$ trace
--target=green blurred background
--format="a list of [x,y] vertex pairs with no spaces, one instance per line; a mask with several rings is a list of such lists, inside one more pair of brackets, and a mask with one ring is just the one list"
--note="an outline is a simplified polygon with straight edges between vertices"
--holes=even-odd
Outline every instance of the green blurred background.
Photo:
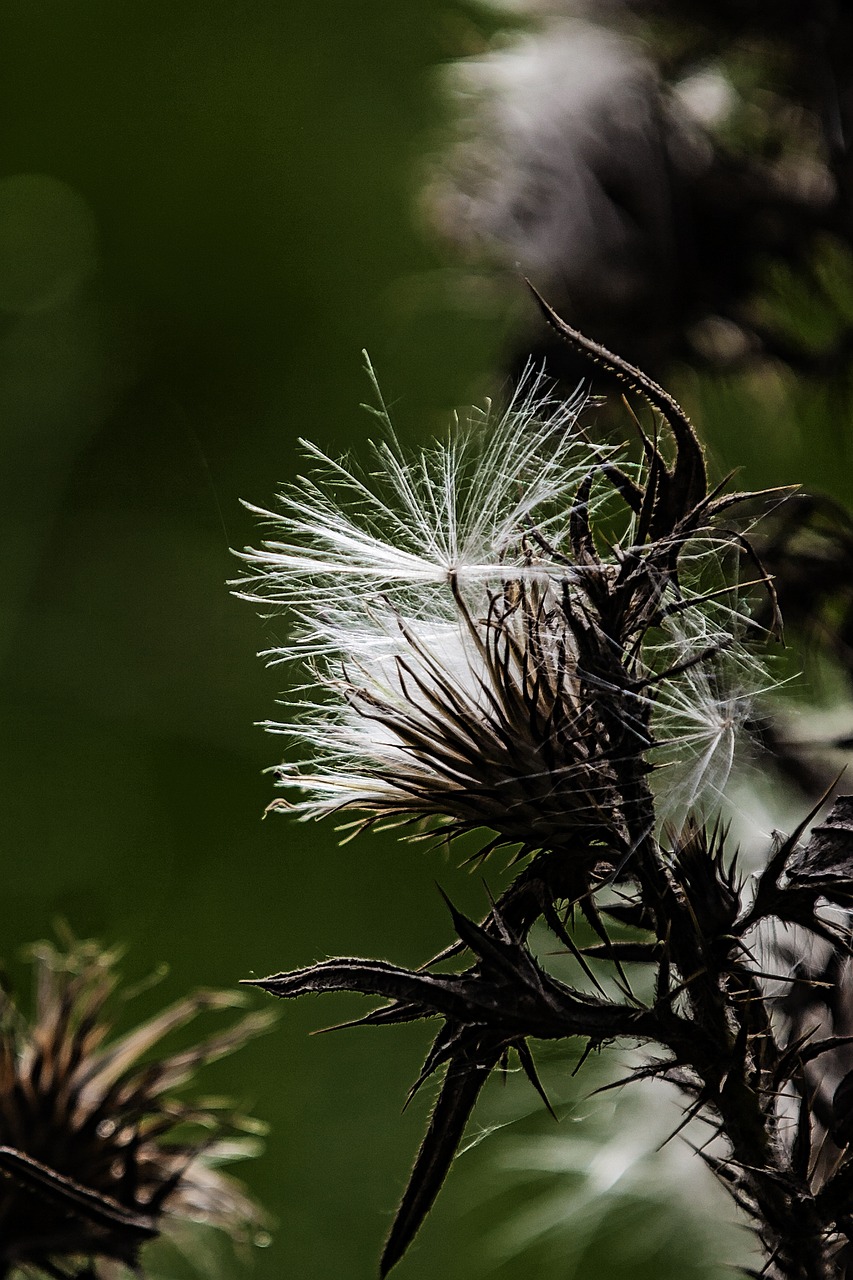
[[[482,912],[483,886],[444,856],[373,835],[340,850],[333,829],[262,818],[280,745],[254,725],[275,710],[281,677],[253,656],[282,633],[227,592],[237,566],[228,551],[258,537],[239,499],[265,504],[298,465],[297,438],[305,434],[331,449],[359,448],[370,430],[360,348],[368,348],[404,439],[421,440],[456,405],[501,389],[500,362],[512,316],[448,298],[439,252],[418,229],[414,206],[425,156],[439,139],[444,109],[434,79],[437,64],[465,53],[487,19],[441,0],[147,0],[6,0],[0,20],[0,433],[0,662],[4,722],[2,773],[5,861],[2,950],[14,970],[20,946],[47,933],[60,916],[80,935],[127,944],[126,972],[135,979],[166,961],[169,975],[138,1003],[142,1011],[197,985],[222,985],[343,952],[421,963],[449,938],[436,879],[473,915]],[[225,1275],[370,1278],[426,1117],[428,1098],[399,1113],[430,1036],[428,1027],[360,1031],[309,1039],[308,1030],[360,1012],[358,1002],[288,1005],[276,1031],[210,1072],[209,1088],[232,1093],[273,1126],[265,1155],[243,1174],[278,1223],[271,1246],[243,1259],[223,1254]],[[535,1202],[537,1180],[501,1193],[501,1133],[466,1156],[400,1273],[401,1280],[531,1275],[530,1256],[502,1256],[489,1242],[520,1201]],[[720,463],[745,462],[750,479],[844,485],[845,432],[836,415],[823,435],[796,416],[784,386],[758,410],[743,387],[715,385],[700,413]],[[662,1274],[662,1256],[680,1276],[712,1273],[679,1217],[657,1223],[638,1257],[645,1191],[599,1203],[582,1274]],[[485,1100],[475,1132],[508,1120],[529,1103],[514,1081]],[[542,1248],[535,1274],[563,1276],[564,1248]],[[558,1063],[548,1071],[559,1096],[586,1095]],[[685,377],[682,388],[695,408],[698,389]],[[692,1256],[672,1255],[674,1233]]]

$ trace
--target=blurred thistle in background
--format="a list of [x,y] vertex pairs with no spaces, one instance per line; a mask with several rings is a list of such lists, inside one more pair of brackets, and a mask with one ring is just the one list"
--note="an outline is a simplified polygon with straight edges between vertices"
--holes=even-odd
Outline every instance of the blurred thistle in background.
[[[727,370],[770,358],[803,373],[841,374],[853,349],[853,320],[846,291],[853,269],[853,22],[846,5],[677,4],[660,1],[565,3],[496,6],[523,29],[501,35],[482,52],[449,65],[445,73],[456,137],[437,162],[424,199],[429,221],[474,268],[527,274],[558,310],[579,328],[645,368],[660,371],[673,358]],[[543,345],[528,326],[515,347],[526,355],[532,341],[572,378],[579,366],[552,341]],[[812,331],[793,324],[788,303],[793,291],[811,295]]]
[[94,943],[69,941],[63,950],[45,942],[31,948],[35,978],[33,1012],[4,994],[0,1011],[0,1275],[40,1273],[58,1280],[112,1276],[115,1262],[138,1271],[141,1247],[165,1233],[190,1244],[187,1227],[218,1226],[235,1244],[254,1242],[265,1222],[259,1206],[217,1166],[258,1153],[262,1127],[220,1101],[185,1094],[200,1068],[233,1051],[271,1025],[266,1013],[249,1013],[226,1029],[180,1049],[152,1057],[163,1041],[207,1011],[231,1010],[242,1003],[234,992],[195,992],[122,1036],[112,1032],[121,1002],[133,993],[120,991],[116,952],[107,952]]

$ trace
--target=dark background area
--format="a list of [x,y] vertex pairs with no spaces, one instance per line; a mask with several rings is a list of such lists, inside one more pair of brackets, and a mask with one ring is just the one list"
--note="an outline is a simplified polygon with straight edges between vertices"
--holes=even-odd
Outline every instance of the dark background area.
[[[306,435],[331,450],[358,449],[370,431],[360,350],[368,348],[404,440],[424,439],[454,405],[499,392],[509,316],[451,304],[440,285],[443,260],[419,230],[413,209],[425,154],[436,144],[444,110],[433,77],[438,62],[464,53],[482,14],[425,0],[163,2],[7,0],[0,18],[0,529],[0,692],[3,708],[3,953],[17,983],[26,982],[18,951],[63,918],[78,935],[126,945],[129,978],[169,964],[161,985],[136,1001],[140,1014],[198,985],[224,985],[342,952],[420,963],[447,942],[449,930],[436,879],[472,914],[481,913],[483,886],[443,854],[372,835],[340,849],[332,825],[303,825],[265,812],[280,744],[255,725],[273,714],[283,675],[254,658],[283,632],[230,595],[225,582],[238,571],[229,549],[258,539],[241,497],[264,505],[298,467],[297,438]],[[428,1041],[429,1029],[361,1030],[312,1040],[307,1031],[359,1012],[358,1002],[288,1005],[275,1032],[209,1072],[208,1089],[232,1094],[272,1126],[265,1154],[242,1173],[279,1224],[271,1247],[221,1264],[228,1276],[368,1279],[419,1140],[429,1098],[399,1113]],[[704,390],[684,374],[680,382],[721,463],[746,463],[748,481],[846,485],[849,431],[824,405],[793,409],[787,390],[720,383]],[[529,1276],[529,1261],[494,1263],[483,1243],[509,1210],[489,1170],[498,1135],[464,1159],[399,1277]],[[678,1224],[662,1228],[645,1261],[627,1253],[622,1227],[606,1218],[581,1274],[658,1274]],[[514,1083],[485,1102],[480,1129],[533,1105]],[[696,1253],[672,1274],[711,1274]],[[162,1274],[191,1270],[191,1262],[164,1255]],[[550,1070],[564,1097],[574,1088],[563,1065]],[[558,1258],[536,1274],[562,1276]]]

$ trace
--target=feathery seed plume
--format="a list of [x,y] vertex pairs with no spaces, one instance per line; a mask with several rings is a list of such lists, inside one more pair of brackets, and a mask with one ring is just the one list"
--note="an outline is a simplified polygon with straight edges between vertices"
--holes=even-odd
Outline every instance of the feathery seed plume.
[[261,548],[242,553],[251,573],[237,584],[248,599],[287,606],[295,628],[290,643],[267,654],[274,662],[301,660],[308,679],[293,722],[267,726],[306,748],[303,764],[284,763],[277,771],[282,788],[303,793],[292,806],[305,817],[357,810],[363,824],[431,820],[449,836],[485,826],[496,834],[492,845],[519,845],[521,852],[582,846],[622,857],[630,848],[622,765],[652,751],[681,765],[694,798],[709,779],[717,793],[754,693],[764,683],[764,669],[741,642],[752,625],[739,590],[724,584],[718,561],[731,552],[731,539],[708,528],[709,511],[663,518],[664,463],[649,440],[644,464],[631,461],[625,449],[593,443],[579,423],[584,399],[554,400],[543,374],[529,370],[505,412],[471,410],[446,438],[408,459],[396,441],[381,396],[377,413],[385,429],[367,472],[306,447],[319,470],[284,493],[279,514],[255,509],[275,530]]

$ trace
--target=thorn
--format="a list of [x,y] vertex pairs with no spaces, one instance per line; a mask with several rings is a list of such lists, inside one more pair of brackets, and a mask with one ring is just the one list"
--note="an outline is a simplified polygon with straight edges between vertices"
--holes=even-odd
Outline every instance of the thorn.
[[528,1079],[542,1100],[548,1111],[555,1121],[559,1120],[552,1106],[539,1077],[532,1054],[525,1040],[520,1040],[514,1046],[518,1055],[520,1063]]

